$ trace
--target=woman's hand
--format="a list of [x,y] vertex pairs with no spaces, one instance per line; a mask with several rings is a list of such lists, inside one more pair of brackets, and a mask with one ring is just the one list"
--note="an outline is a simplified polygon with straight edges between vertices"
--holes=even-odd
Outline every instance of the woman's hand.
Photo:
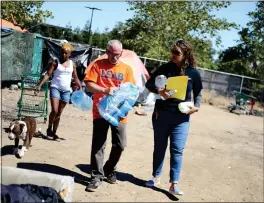
[[189,106],[190,110],[187,112],[185,113],[188,115],[190,115],[196,112],[198,112],[199,108],[194,106]]
[[159,95],[165,99],[169,99],[171,97],[166,89],[159,89],[158,92]]
[[37,95],[39,92],[41,88],[41,86],[39,85],[35,87],[34,95]]
[[82,90],[82,86],[79,82],[78,87],[81,92]]

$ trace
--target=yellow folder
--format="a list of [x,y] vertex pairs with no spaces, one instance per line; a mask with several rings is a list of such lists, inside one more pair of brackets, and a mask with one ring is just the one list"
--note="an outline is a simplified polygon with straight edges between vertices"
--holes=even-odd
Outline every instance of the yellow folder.
[[175,77],[169,77],[167,81],[166,90],[178,90],[170,97],[175,98],[180,100],[184,100],[186,96],[186,93],[188,81],[188,76],[177,76]]

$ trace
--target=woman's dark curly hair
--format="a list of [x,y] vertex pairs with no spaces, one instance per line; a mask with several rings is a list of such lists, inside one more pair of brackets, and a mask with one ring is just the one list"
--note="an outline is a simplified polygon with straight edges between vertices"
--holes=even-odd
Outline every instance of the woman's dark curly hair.
[[184,75],[184,70],[189,66],[190,66],[194,68],[196,67],[196,60],[195,58],[193,49],[190,43],[182,39],[178,39],[173,45],[171,49],[172,52],[175,48],[175,47],[179,47],[183,53],[183,66],[181,68],[181,75]]

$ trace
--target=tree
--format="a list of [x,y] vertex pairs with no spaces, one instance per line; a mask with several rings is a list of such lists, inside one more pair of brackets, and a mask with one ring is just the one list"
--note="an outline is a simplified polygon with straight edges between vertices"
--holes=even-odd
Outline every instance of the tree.
[[28,28],[39,23],[45,22],[46,19],[52,17],[52,12],[46,10],[42,10],[41,8],[44,2],[45,1],[2,1],[1,4],[2,8],[1,11],[1,18],[12,22],[12,15],[17,24],[23,28]]
[[249,63],[247,59],[248,57],[248,51],[244,49],[243,49],[241,44],[238,45],[233,47],[231,47],[221,53],[219,57],[220,61],[219,70],[225,72],[233,73],[241,75],[246,75],[251,76],[251,73],[248,68],[249,67]]
[[228,49],[224,51],[220,56],[220,70],[240,74],[256,77],[261,78],[259,79],[264,79],[264,34],[263,36],[264,30],[264,1],[256,2],[256,10],[248,14],[252,19],[248,24],[247,22],[247,27],[243,28],[239,31],[240,39],[237,46]]
[[69,21],[68,24],[66,26],[67,29],[64,31],[64,38],[68,41],[72,41],[73,38],[72,27]]
[[[256,3],[256,10],[248,14],[252,19],[248,24],[247,22],[247,27],[243,28],[239,31],[240,39],[237,45],[226,50],[221,53],[220,58],[219,69],[223,71],[254,77],[264,80],[264,34],[264,2],[262,1]],[[247,80],[247,84],[243,84],[249,89],[255,90],[247,93],[253,95],[263,102],[263,98],[261,98],[262,93],[264,88],[263,81],[257,81]]]
[[110,36],[108,30],[110,29],[107,27],[105,27],[103,32],[99,32],[98,28],[93,34],[92,39],[92,45],[98,47],[98,48],[102,48],[105,49],[108,41],[110,40]]
[[80,27],[77,26],[73,31],[73,37],[72,38],[73,42],[78,43],[83,43],[83,37],[82,32],[80,28]]
[[[252,19],[253,20],[248,23],[247,24],[248,28],[243,28],[241,32],[239,32],[239,33],[241,37],[241,44],[243,45],[244,49],[248,51],[248,60],[251,65],[251,68],[253,72],[254,76],[258,76],[263,79],[264,79],[263,68],[264,70],[264,48],[263,50],[264,44],[264,2],[260,1],[256,3],[256,9],[254,12],[250,12],[249,15]],[[260,75],[258,74],[261,73]]]
[[33,33],[37,33],[43,36],[48,37],[54,38],[57,39],[65,39],[69,41],[71,41],[72,37],[72,32],[71,28],[66,26],[67,27],[62,27],[48,24],[43,23],[39,24],[35,25],[37,26],[30,27],[32,28],[28,30]]
[[145,56],[167,60],[169,55],[169,48],[176,38],[183,38],[191,42],[196,50],[198,48],[197,56],[199,64],[197,65],[209,68],[214,68],[213,65],[212,54],[213,52],[211,43],[207,39],[208,35],[211,37],[217,37],[218,45],[221,41],[217,31],[227,29],[237,26],[233,23],[229,23],[224,19],[217,18],[209,12],[226,7],[231,4],[228,2],[202,2],[180,1],[175,2],[161,1],[152,2],[148,1],[133,1],[129,2],[130,7],[135,13],[133,18],[126,21],[126,23],[118,23],[111,33],[114,36],[120,37],[124,45],[140,54]]
[[83,30],[82,28],[83,42],[86,44],[90,43],[89,42],[89,36],[90,38],[89,33],[90,22],[88,19],[85,24]]

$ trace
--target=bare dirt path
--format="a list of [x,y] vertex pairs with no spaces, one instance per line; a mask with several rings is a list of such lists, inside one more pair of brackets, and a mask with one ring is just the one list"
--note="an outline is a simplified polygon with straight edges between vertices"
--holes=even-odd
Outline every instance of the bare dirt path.
[[[138,116],[131,112],[129,116],[128,133],[128,145],[120,161],[118,169],[118,184],[112,185],[106,183],[95,193],[84,192],[89,170],[92,128],[91,112],[82,112],[69,104],[64,111],[58,131],[58,135],[66,139],[59,142],[35,138],[32,142],[33,146],[21,160],[9,155],[13,142],[8,139],[6,133],[2,130],[2,165],[32,169],[65,175],[75,176],[76,181],[73,200],[78,202],[103,201],[118,201],[127,202],[134,201],[165,202],[178,200],[167,194],[169,184],[169,149],[167,151],[162,182],[159,188],[152,189],[144,187],[144,182],[151,177],[153,144],[153,134],[151,122],[151,112],[146,116]],[[187,202],[192,201],[229,201],[244,202],[263,201],[263,118],[251,116],[239,116],[215,107],[203,104],[200,112],[192,116],[190,133],[184,155],[183,167],[180,186],[185,193],[182,199]],[[16,116],[16,103],[19,97],[20,91],[14,91],[2,89],[2,128],[8,127],[10,120]],[[109,135],[106,151],[106,158],[108,157],[111,145],[111,140]],[[45,133],[46,127],[41,118],[38,125]]]

